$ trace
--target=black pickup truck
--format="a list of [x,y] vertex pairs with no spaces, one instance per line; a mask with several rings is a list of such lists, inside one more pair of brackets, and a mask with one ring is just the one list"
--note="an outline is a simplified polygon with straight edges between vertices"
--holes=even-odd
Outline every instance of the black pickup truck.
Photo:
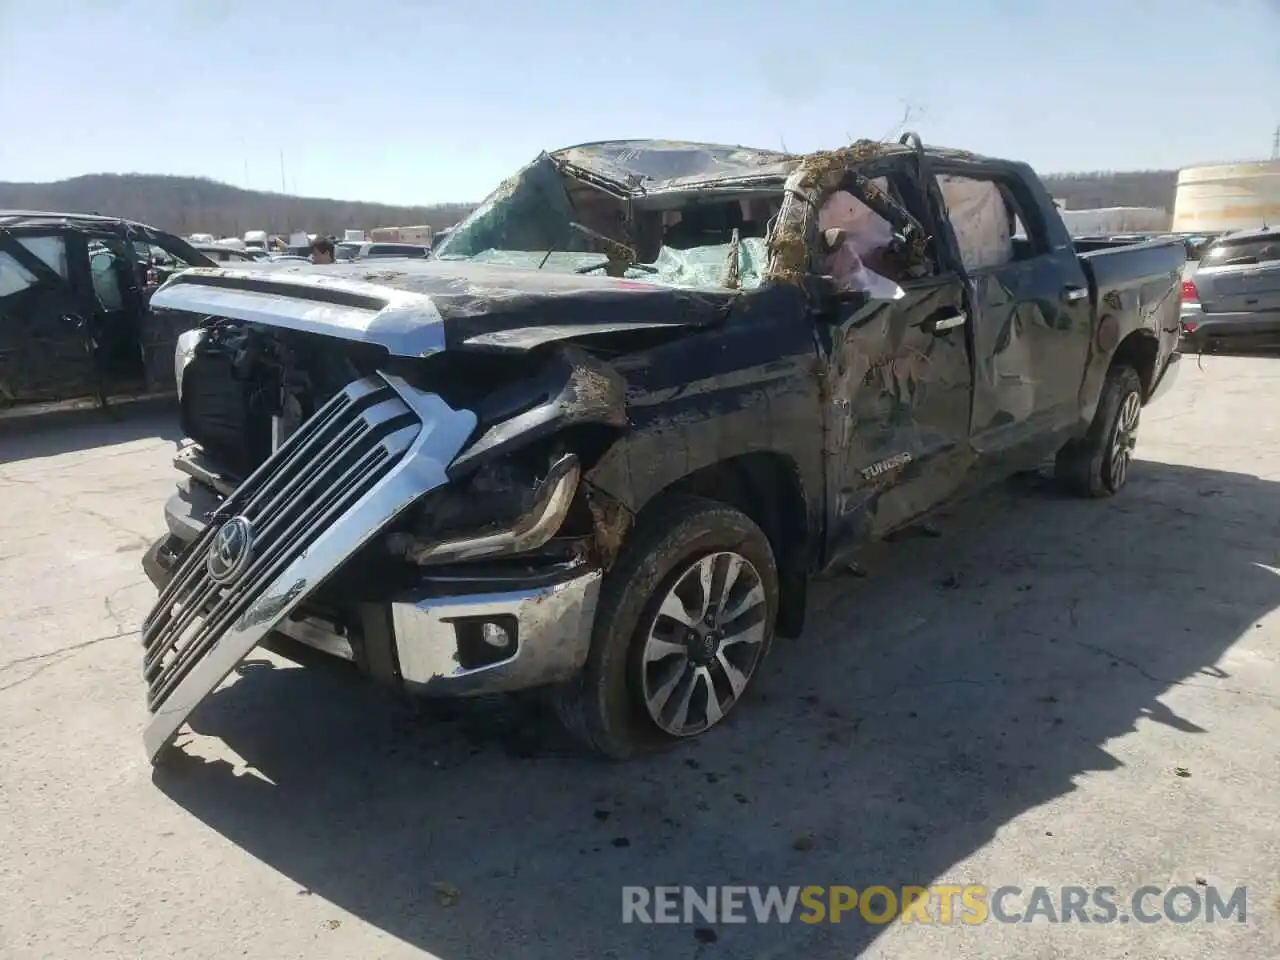
[[1027,165],[927,147],[907,137],[806,156],[670,141],[594,143],[538,156],[452,231],[429,262],[183,271],[154,294],[152,307],[194,317],[177,350],[186,443],[175,461],[182,479],[165,509],[169,532],[148,551],[144,567],[161,592],[142,632],[150,720],[143,740],[154,762],[190,713],[255,646],[341,658],[400,691],[436,697],[546,688],[568,727],[592,748],[613,758],[705,732],[729,714],[760,669],[774,637],[802,631],[808,577],[956,498],[1054,456],[1061,479],[1085,497],[1113,495],[1127,482],[1142,407],[1171,383],[1176,369],[1183,245],[1159,241],[1078,254],[1041,182]]

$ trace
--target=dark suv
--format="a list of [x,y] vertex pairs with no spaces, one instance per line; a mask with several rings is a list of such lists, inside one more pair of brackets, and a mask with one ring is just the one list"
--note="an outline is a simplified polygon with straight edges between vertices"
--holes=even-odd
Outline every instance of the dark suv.
[[90,399],[104,405],[108,398],[162,392],[174,389],[173,357],[177,331],[167,329],[163,318],[156,319],[149,310],[150,293],[171,275],[192,266],[213,267],[214,261],[180,238],[139,223],[104,216],[40,212],[0,211],[0,413],[37,409],[39,404]]

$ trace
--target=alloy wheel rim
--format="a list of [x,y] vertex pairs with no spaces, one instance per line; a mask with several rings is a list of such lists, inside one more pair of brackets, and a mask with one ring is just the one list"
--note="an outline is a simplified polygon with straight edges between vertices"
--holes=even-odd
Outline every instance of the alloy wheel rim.
[[740,699],[759,662],[766,634],[767,608],[763,582],[755,566],[739,553],[727,551],[709,554],[691,563],[675,580],[648,626],[641,664],[641,688],[647,712],[657,726],[674,737],[696,736],[719,723]]
[[1111,449],[1110,466],[1111,482],[1112,488],[1119,488],[1126,482],[1137,441],[1137,434],[1141,409],[1141,398],[1135,390],[1127,395],[1117,416],[1116,426]]

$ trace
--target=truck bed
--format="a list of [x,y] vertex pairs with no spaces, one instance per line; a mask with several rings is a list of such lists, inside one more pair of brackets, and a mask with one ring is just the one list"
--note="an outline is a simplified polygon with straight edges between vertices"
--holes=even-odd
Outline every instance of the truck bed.
[[[1091,291],[1097,295],[1095,302],[1101,304],[1108,293],[1136,289],[1143,290],[1143,303],[1166,294],[1176,303],[1180,289],[1181,274],[1186,260],[1184,244],[1176,240],[1154,240],[1137,243],[1116,243],[1100,246],[1105,241],[1089,241],[1090,250],[1082,251],[1077,243],[1077,253],[1089,279]],[[1177,312],[1176,306],[1170,315],[1176,326]]]

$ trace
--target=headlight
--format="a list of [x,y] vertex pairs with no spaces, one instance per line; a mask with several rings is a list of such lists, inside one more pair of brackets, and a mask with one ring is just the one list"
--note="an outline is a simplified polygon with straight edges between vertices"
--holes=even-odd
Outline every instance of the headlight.
[[551,540],[561,528],[569,512],[579,483],[580,469],[578,458],[573,454],[565,454],[557,459],[536,489],[531,506],[513,525],[501,530],[439,540],[424,540],[411,534],[393,534],[387,542],[391,551],[414,563],[425,565],[468,561],[497,556],[510,555],[536,550]]
[[178,399],[182,398],[182,384],[185,368],[193,358],[197,347],[205,336],[205,330],[197,328],[183,333],[178,337],[175,349],[174,364],[175,380]]

